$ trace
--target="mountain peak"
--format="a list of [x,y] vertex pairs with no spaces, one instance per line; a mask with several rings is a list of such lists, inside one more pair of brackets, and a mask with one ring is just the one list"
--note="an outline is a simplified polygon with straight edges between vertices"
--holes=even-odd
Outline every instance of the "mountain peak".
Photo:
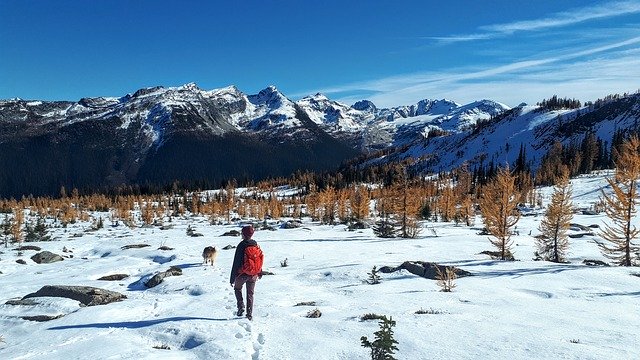
[[183,90],[196,91],[201,90],[195,82],[190,82],[188,83],[183,85],[179,87],[178,86],[178,90]]
[[375,104],[372,101],[368,100],[360,100],[351,106],[353,109],[361,111],[367,111],[374,112],[377,108]]

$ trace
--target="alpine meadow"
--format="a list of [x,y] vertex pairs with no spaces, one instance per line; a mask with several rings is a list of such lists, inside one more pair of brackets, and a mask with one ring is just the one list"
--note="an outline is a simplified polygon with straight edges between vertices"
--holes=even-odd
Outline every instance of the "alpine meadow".
[[640,322],[640,50],[640,0],[539,1],[530,3],[496,0],[490,4],[459,0],[446,3],[342,1],[311,2],[105,1],[6,1],[0,3],[0,255],[0,359],[373,359],[637,359]]

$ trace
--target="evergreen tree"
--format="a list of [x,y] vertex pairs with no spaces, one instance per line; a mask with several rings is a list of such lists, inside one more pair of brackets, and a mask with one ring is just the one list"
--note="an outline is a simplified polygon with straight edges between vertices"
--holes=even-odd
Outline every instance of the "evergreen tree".
[[499,168],[496,177],[483,188],[480,200],[480,208],[487,231],[492,235],[494,239],[490,239],[491,244],[495,246],[499,251],[501,260],[511,259],[512,255],[510,250],[512,229],[516,224],[520,217],[517,207],[519,197],[516,191],[515,182],[515,178],[510,172],[508,167],[506,168]]
[[636,206],[638,199],[637,181],[640,176],[640,139],[636,136],[632,136],[628,141],[624,142],[616,160],[616,170],[615,179],[606,179],[612,189],[612,195],[602,192],[602,199],[605,204],[605,213],[613,224],[606,224],[604,229],[600,234],[604,241],[596,241],[605,256],[619,265],[626,266],[632,266],[632,255],[640,250],[640,246],[633,243],[640,231],[631,223],[636,213]]
[[372,342],[369,341],[366,336],[361,336],[361,343],[363,347],[371,349],[371,360],[395,360],[394,354],[399,348],[395,345],[399,343],[394,338],[394,333],[392,328],[396,325],[396,322],[392,320],[392,317],[383,316],[379,323],[380,329],[374,333],[376,339]]
[[560,179],[559,183],[554,189],[551,201],[540,224],[541,235],[537,238],[538,254],[545,260],[556,262],[561,262],[565,261],[565,257],[568,246],[568,242],[567,231],[570,227],[570,223],[573,217],[573,210],[571,200],[572,189],[568,179],[568,171],[565,171],[565,175]]
[[47,232],[48,232],[47,228],[42,218],[38,217],[35,225],[28,222],[25,226],[25,242],[45,241],[49,241],[51,239]]
[[381,279],[380,275],[377,273],[379,272],[376,267],[374,265],[370,273],[368,273],[369,277],[367,281],[367,283],[371,284],[371,285],[380,283]]

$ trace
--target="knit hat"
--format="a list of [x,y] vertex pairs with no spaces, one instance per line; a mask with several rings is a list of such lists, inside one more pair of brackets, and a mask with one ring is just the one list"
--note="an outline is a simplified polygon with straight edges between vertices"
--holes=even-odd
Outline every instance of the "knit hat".
[[254,229],[252,225],[247,225],[242,228],[242,235],[243,239],[250,239],[252,236],[254,232]]

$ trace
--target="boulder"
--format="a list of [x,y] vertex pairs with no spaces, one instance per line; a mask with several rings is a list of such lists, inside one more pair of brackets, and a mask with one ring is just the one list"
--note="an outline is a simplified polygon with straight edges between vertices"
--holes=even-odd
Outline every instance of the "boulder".
[[23,245],[25,246],[20,246],[14,249],[16,251],[23,251],[28,250],[41,251],[41,248],[37,246],[31,245]]
[[[499,251],[490,251],[486,250],[479,253],[481,254],[490,256],[493,259],[501,259],[501,252]],[[512,253],[508,251],[505,254],[505,260],[510,261],[515,261],[515,259]]]
[[38,302],[33,299],[12,299],[8,300],[5,304],[7,305],[18,306],[34,306],[39,304]]
[[130,244],[121,247],[121,250],[124,250],[136,248],[142,248],[152,246],[148,244]]
[[587,265],[588,266],[596,266],[609,267],[610,265],[604,262],[604,261],[592,259],[585,259],[584,261],[583,259],[583,264]]
[[435,263],[419,261],[406,261],[400,265],[396,267],[384,266],[379,269],[380,272],[385,273],[389,273],[404,269],[415,275],[416,275],[433,280],[437,280],[437,268],[444,274],[447,268],[453,269],[457,277],[471,276],[472,274],[467,271],[454,267],[442,265],[439,265]]
[[237,230],[231,230],[229,231],[224,233],[220,236],[240,236],[240,232]]
[[114,274],[110,275],[103,276],[97,279],[97,280],[106,281],[118,281],[126,278],[130,276],[126,274]]
[[222,248],[224,250],[228,250],[236,248],[237,247],[229,244]]
[[63,317],[64,315],[65,314],[61,314],[57,315],[45,315],[27,316],[23,316],[21,317],[23,320],[39,322],[44,322],[57,319]]
[[170,266],[169,270],[159,273],[155,275],[150,279],[146,282],[144,284],[147,288],[151,288],[156,286],[160,284],[163,280],[165,277],[174,276],[178,276],[182,275],[182,269],[176,266]]
[[127,298],[126,295],[113,291],[87,286],[75,286],[53,285],[46,285],[36,292],[26,295],[21,299],[25,299],[37,297],[60,297],[67,298],[78,301],[85,306],[91,306],[108,304],[113,302],[120,301]]
[[31,257],[31,259],[35,262],[39,264],[46,264],[61,261],[63,261],[63,257],[61,257],[61,256],[48,251],[43,251],[41,252],[36,254]]
[[293,229],[300,228],[302,225],[303,224],[299,221],[295,220],[291,220],[282,224],[281,227],[283,229]]

